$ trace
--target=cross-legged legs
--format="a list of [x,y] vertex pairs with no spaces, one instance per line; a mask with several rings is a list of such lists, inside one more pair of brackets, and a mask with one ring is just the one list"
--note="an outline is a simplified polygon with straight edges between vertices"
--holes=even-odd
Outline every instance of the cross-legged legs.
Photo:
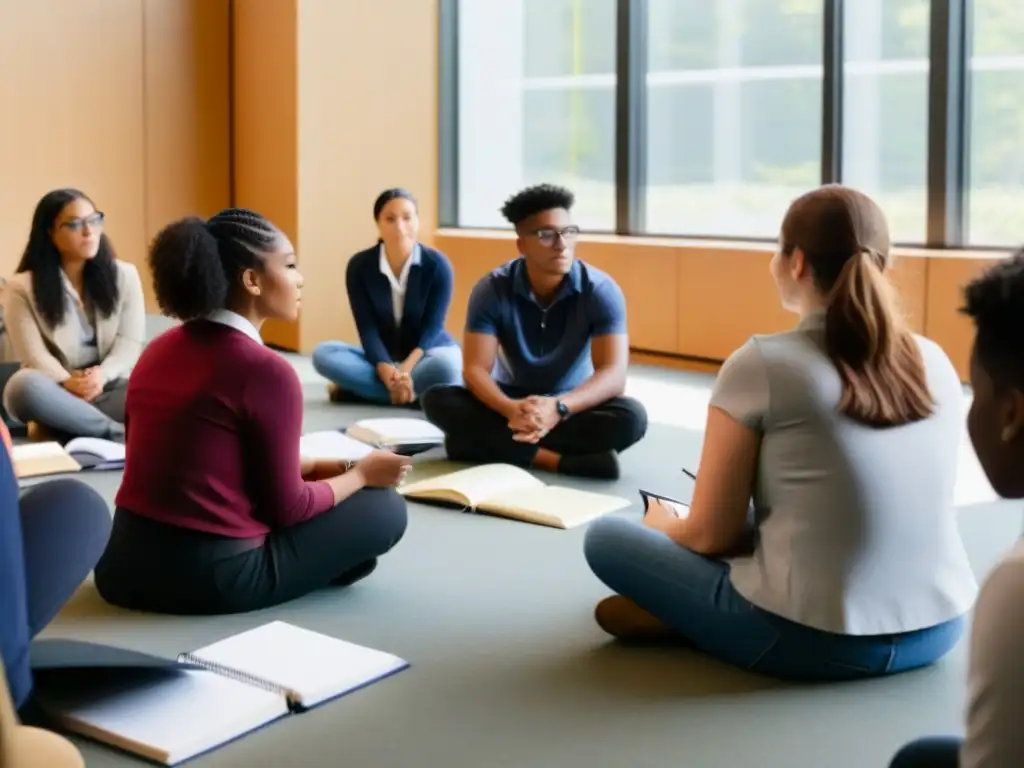
[[363,489],[321,515],[298,525],[272,532],[262,542],[230,539],[158,523],[118,508],[109,545],[96,568],[96,587],[107,602],[126,608],[172,614],[228,614],[260,609],[283,603],[324,587],[349,585],[373,572],[378,558],[395,546],[404,534],[407,522],[405,500],[392,489]]
[[727,562],[698,555],[652,529],[616,516],[591,522],[585,537],[585,556],[594,574],[618,595],[635,605],[633,624],[647,634],[655,633],[659,621],[665,635],[671,633],[699,650],[733,665],[775,677],[810,680],[845,680],[891,674],[929,665],[950,651],[963,635],[963,618],[921,630],[895,635],[854,636],[830,633],[789,621],[756,607],[732,588]]
[[81,399],[41,372],[29,369],[22,369],[13,375],[3,390],[4,407],[12,417],[24,423],[34,421],[67,438],[82,436],[119,440],[124,436],[124,408],[127,380],[112,381],[98,397],[89,403]]
[[540,448],[561,458],[558,470],[566,473],[610,477],[617,476],[617,464],[613,457],[638,442],[647,432],[647,415],[643,406],[632,398],[616,397],[592,409],[575,414],[557,426],[536,445],[515,441],[505,418],[483,404],[466,388],[459,386],[435,387],[424,396],[422,403],[426,417],[446,434],[446,451],[452,460],[480,463],[500,462],[526,467],[535,463]]
[[[323,342],[313,351],[312,362],[315,370],[344,394],[368,402],[387,404],[391,402],[388,390],[381,381],[373,364],[368,361],[360,346],[338,342]],[[461,384],[462,355],[459,347],[454,345],[429,349],[411,370],[414,394],[418,398],[429,389],[436,386]]]

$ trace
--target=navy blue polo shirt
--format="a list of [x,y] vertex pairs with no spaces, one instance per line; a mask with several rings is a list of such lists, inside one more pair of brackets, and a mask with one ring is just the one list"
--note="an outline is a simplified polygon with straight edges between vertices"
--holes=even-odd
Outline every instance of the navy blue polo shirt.
[[477,283],[470,296],[465,331],[496,336],[500,345],[497,363],[493,374],[496,382],[520,396],[528,394],[545,395],[563,394],[577,387],[594,373],[591,357],[591,339],[596,336],[627,333],[625,300],[621,289],[609,275],[579,260],[575,261],[551,304],[543,308],[533,294],[527,278],[525,259],[520,257],[497,268]]

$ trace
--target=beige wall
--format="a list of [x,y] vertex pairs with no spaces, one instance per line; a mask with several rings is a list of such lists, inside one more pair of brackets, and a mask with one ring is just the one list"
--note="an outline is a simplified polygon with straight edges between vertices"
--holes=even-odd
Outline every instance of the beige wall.
[[[52,187],[74,186],[89,194],[108,216],[108,232],[120,257],[144,268],[147,242],[169,219],[189,213],[210,213],[229,203],[229,151],[228,0],[7,0],[0,23],[0,103],[5,106],[0,132],[4,153],[0,195],[0,274],[10,274],[17,264],[27,236],[33,208],[40,197]],[[144,282],[152,309],[150,282],[144,270]]]
[[419,199],[423,239],[430,244],[437,222],[437,0],[283,0],[276,2],[238,2],[235,15],[235,157],[236,203],[257,208],[280,224],[294,240],[304,281],[302,316],[297,324],[270,324],[263,332],[268,342],[309,352],[320,340],[358,340],[345,294],[344,272],[348,257],[376,242],[371,203],[380,191],[391,186],[409,187]]

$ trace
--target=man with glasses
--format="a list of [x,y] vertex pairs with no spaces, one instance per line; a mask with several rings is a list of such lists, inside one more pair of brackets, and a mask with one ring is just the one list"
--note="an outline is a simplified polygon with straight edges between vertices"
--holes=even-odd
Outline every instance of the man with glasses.
[[620,475],[617,454],[639,441],[647,431],[647,413],[640,403],[624,396],[629,351],[624,294],[610,276],[573,257],[580,229],[571,222],[574,194],[560,187],[545,184],[527,188],[507,200],[501,212],[516,229],[519,256],[479,280],[471,295],[465,324],[463,386],[443,386],[430,389],[420,398],[426,417],[444,431],[449,459],[478,463],[499,462],[573,475],[613,479]]

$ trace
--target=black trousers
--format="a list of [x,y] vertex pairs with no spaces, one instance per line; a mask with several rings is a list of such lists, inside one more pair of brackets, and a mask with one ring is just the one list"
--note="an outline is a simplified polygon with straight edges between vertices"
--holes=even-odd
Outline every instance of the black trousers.
[[[647,429],[647,414],[642,404],[632,398],[616,397],[589,410],[574,414],[558,425],[536,444],[516,442],[505,418],[482,403],[466,388],[459,386],[439,386],[430,389],[420,397],[425,416],[446,434],[446,452],[452,460],[479,463],[507,463],[525,467],[531,465],[539,446],[562,455],[581,455],[611,451],[622,452],[643,438]],[[509,396],[518,398],[526,396],[509,388],[503,388]]]
[[390,550],[403,537],[407,523],[406,501],[392,489],[363,489],[312,520],[270,533],[264,540],[234,539],[156,522],[118,507],[109,544],[95,570],[95,584],[101,596],[111,604],[130,609],[177,615],[211,615],[247,612],[281,604],[323,587],[349,585],[373,572],[377,558]]

